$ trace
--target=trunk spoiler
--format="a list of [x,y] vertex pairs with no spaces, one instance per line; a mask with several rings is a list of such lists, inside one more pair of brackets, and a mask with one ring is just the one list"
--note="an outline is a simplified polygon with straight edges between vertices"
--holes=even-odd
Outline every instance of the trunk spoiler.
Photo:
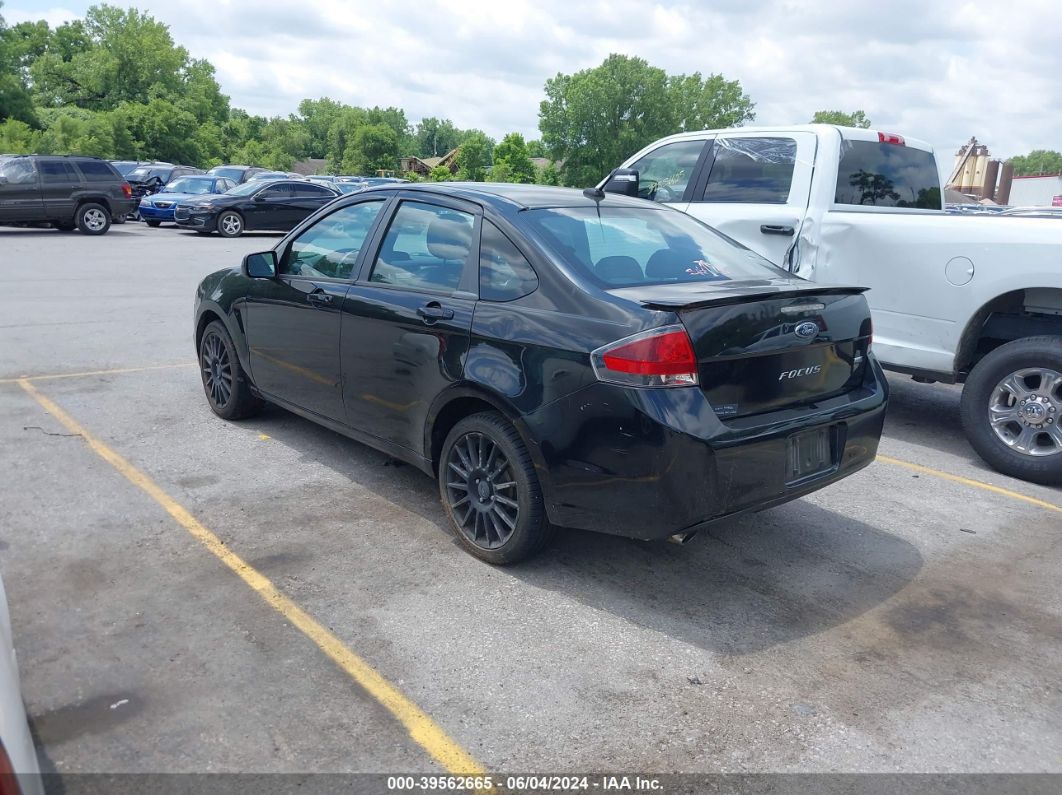
[[647,295],[640,297],[633,296],[629,297],[646,308],[673,311],[679,309],[691,309],[710,306],[721,306],[745,302],[751,299],[778,298],[823,295],[854,295],[863,293],[870,288],[853,286],[825,286],[810,284],[806,287],[782,287],[767,285],[743,288],[737,285],[732,285],[708,295]]

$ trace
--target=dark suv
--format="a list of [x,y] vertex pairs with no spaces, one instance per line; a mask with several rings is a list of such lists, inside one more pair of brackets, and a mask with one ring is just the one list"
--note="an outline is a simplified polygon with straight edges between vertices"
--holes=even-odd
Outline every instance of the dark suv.
[[69,231],[77,227],[85,234],[96,235],[105,233],[109,229],[113,217],[126,215],[136,207],[130,186],[111,164],[98,158],[71,156],[48,156],[29,155],[13,157],[0,163],[0,225],[23,225],[48,223],[60,230]]

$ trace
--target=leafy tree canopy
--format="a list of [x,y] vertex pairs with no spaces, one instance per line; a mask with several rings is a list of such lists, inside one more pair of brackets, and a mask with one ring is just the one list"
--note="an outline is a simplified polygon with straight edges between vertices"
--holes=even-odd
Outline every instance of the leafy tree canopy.
[[1062,154],[1054,150],[1034,150],[1027,154],[1010,158],[1008,162],[1014,166],[1014,174],[1020,176],[1044,174],[1062,174]]
[[639,58],[612,54],[599,66],[569,75],[559,74],[545,83],[546,99],[540,103],[539,125],[544,145],[556,160],[563,161],[562,178],[567,185],[592,185],[631,154],[660,137],[688,130],[736,126],[754,118],[754,105],[738,83],[713,74],[704,79],[700,73],[672,76]]
[[493,164],[492,181],[502,181],[528,184],[535,181],[535,169],[527,150],[527,146],[521,134],[514,132],[505,136],[494,148],[492,154]]
[[822,110],[816,112],[811,119],[811,123],[820,124],[829,124],[841,126],[861,128],[865,129],[871,127],[871,121],[862,110],[857,110],[850,113],[836,110]]

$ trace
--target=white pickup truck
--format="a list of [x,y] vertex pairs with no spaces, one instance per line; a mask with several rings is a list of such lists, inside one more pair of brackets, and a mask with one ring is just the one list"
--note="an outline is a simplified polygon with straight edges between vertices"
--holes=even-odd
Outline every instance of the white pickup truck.
[[963,426],[973,447],[990,465],[1007,474],[1044,484],[1062,482],[1062,219],[950,215],[943,212],[941,182],[931,145],[890,133],[822,125],[714,130],[680,134],[656,141],[627,160],[600,185],[604,190],[655,199],[695,216],[787,270],[813,281],[865,285],[874,321],[874,350],[885,367],[926,382],[964,383],[961,407]]

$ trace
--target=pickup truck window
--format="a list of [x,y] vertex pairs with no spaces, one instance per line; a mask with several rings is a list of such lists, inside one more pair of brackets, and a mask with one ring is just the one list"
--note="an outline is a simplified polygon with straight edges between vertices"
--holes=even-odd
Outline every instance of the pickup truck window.
[[934,156],[931,152],[896,144],[845,140],[842,145],[834,203],[851,205],[929,209],[942,210],[939,176]]
[[706,142],[702,140],[669,143],[656,149],[632,164],[630,168],[639,170],[639,197],[661,202],[676,202],[682,199]]
[[694,200],[716,202],[770,204],[785,204],[788,200],[797,153],[797,144],[794,139],[782,137],[739,137],[716,139],[712,153],[714,160],[703,195]]

